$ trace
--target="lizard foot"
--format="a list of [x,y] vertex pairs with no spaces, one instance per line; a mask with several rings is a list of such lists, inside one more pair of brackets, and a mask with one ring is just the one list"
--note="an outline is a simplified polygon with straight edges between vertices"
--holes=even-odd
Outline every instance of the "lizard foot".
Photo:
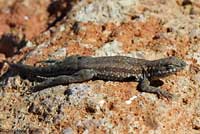
[[140,82],[139,85],[139,89],[143,92],[153,93],[158,95],[159,98],[163,97],[168,99],[172,99],[173,96],[174,95],[165,90],[163,90],[157,87],[151,86],[150,85],[150,81],[146,78]]

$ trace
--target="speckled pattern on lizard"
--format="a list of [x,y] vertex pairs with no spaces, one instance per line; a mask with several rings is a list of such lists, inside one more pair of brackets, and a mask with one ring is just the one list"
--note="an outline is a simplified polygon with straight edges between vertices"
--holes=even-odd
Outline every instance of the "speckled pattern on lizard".
[[15,72],[21,76],[25,76],[27,78],[35,78],[33,79],[40,82],[40,83],[30,88],[30,92],[35,92],[51,87],[59,85],[66,85],[72,83],[78,83],[90,80],[101,79],[101,80],[120,81],[134,81],[139,82],[138,86],[140,91],[145,92],[157,94],[158,96],[162,96],[168,98],[172,98],[173,95],[167,91],[153,86],[149,83],[154,79],[155,79],[167,76],[183,69],[187,65],[184,61],[176,57],[169,57],[161,59],[149,61],[150,60],[140,59],[124,56],[110,56],[102,57],[80,56],[76,55],[74,56],[70,56],[61,61],[57,61],[52,65],[41,67],[36,67],[28,65],[20,64],[16,64],[7,62],[9,65],[11,70]]

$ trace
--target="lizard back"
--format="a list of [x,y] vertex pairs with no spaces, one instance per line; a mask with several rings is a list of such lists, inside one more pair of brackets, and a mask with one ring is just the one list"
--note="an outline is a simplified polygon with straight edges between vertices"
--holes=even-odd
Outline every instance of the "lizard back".
[[96,71],[97,75],[96,77],[99,78],[106,80],[120,80],[118,81],[126,80],[130,80],[138,81],[141,79],[143,71],[142,66],[144,65],[144,61],[147,61],[142,59],[137,59],[129,57],[121,56],[111,56],[109,57],[81,57],[78,61],[78,67],[81,69],[93,69]]

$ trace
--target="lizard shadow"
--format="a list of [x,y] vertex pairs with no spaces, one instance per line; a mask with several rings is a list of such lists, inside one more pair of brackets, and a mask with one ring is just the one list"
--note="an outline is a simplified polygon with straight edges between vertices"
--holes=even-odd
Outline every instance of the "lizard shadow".
[[158,79],[156,80],[151,80],[150,82],[150,86],[159,87],[163,85],[164,83],[162,80]]
[[[164,83],[162,80],[158,79],[154,80],[150,80],[150,86],[157,87],[159,87],[163,85]],[[136,88],[138,91],[141,91],[140,84],[141,83],[139,83]]]
[[[162,80],[158,79],[152,79],[154,80],[150,80],[150,86],[157,87],[159,87],[163,85],[164,83]],[[136,79],[135,77],[130,77],[132,78],[127,78],[120,80],[113,80],[111,81],[122,82],[137,82],[141,83],[137,80]],[[104,81],[106,82],[111,80],[104,79],[100,79]],[[91,80],[100,80],[98,78],[94,78]],[[137,88],[138,90],[138,87]]]
[[[162,80],[158,79],[154,80],[150,80],[150,86],[155,87],[159,87],[163,85],[164,83]],[[141,87],[140,89],[141,83],[139,83],[136,88],[138,91],[141,91]]]

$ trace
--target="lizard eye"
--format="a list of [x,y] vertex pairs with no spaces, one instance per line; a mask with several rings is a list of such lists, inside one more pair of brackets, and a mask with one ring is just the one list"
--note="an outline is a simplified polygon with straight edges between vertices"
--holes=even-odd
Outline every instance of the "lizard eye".
[[173,68],[175,66],[173,65],[168,65],[168,67]]
[[166,68],[169,69],[174,68],[174,65],[167,65]]
[[82,59],[81,55],[80,57],[79,55],[78,59]]

